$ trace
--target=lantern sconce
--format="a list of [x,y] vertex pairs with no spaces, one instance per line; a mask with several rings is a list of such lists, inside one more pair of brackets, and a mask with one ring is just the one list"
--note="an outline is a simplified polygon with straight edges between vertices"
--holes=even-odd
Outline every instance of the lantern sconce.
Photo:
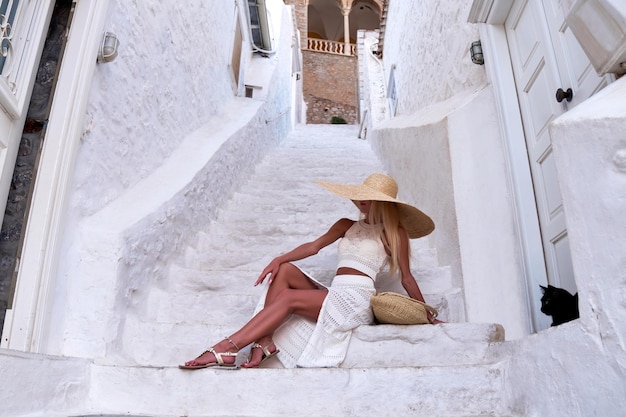
[[99,48],[97,62],[100,63],[105,63],[112,62],[117,57],[118,51],[119,41],[116,36],[116,35],[110,32],[105,32],[103,36],[102,41]]
[[471,59],[473,63],[479,65],[483,65],[484,63],[484,59],[481,42],[480,40],[478,41],[472,42],[470,49]]

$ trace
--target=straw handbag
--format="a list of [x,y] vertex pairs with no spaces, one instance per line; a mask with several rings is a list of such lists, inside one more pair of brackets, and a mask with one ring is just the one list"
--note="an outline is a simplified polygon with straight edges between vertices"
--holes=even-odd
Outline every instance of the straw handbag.
[[389,324],[428,324],[427,309],[436,317],[438,313],[436,309],[422,302],[400,294],[391,292],[383,292],[371,297],[371,303],[376,320],[380,323]]

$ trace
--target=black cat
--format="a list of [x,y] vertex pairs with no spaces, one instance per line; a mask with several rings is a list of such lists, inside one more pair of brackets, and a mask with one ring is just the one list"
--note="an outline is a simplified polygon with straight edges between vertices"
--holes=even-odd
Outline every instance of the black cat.
[[540,286],[543,293],[541,300],[541,312],[549,316],[552,316],[553,321],[551,326],[556,326],[575,319],[579,318],[578,299],[578,293],[573,295],[564,289],[548,285],[548,287]]

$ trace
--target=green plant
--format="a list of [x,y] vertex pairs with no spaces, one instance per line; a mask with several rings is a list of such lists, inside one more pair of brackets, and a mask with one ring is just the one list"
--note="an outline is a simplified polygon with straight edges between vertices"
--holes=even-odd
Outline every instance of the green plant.
[[344,118],[336,116],[333,116],[331,120],[331,124],[347,124],[346,120]]

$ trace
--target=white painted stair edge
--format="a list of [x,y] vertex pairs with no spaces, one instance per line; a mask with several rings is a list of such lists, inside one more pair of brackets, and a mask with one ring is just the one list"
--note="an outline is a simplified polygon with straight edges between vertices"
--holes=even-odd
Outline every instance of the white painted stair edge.
[[[314,415],[319,416],[395,416],[502,417],[511,416],[507,404],[506,361],[498,360],[499,344],[495,344],[490,362],[479,365],[467,365],[390,368],[342,368],[224,370],[211,368],[197,371],[183,371],[175,367],[151,367],[104,365],[91,360],[20,353],[0,349],[0,368],[10,372],[2,376],[12,378],[0,392],[0,417],[59,417],[97,415],[170,417],[175,416],[200,417],[218,416],[293,417]],[[10,401],[17,396],[22,397],[28,391],[31,401]]]

